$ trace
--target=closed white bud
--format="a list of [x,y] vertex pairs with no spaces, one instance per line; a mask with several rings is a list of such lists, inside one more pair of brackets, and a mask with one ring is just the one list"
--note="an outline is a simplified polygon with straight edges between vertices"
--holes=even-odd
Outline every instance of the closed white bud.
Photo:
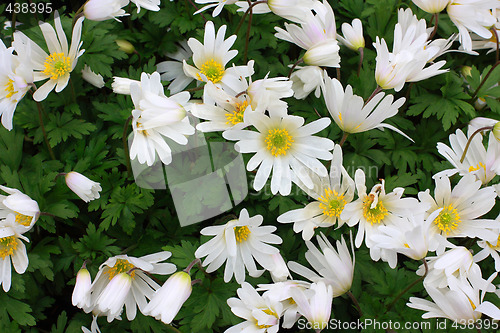
[[92,283],[90,274],[88,270],[83,268],[78,271],[76,279],[75,285],[72,296],[72,304],[80,308],[86,308],[90,307],[91,299],[90,295],[91,283]]
[[108,322],[110,318],[115,318],[120,315],[121,312],[125,303],[126,298],[131,288],[132,282],[132,277],[127,273],[119,273],[113,277],[113,278],[104,289],[97,299],[96,302],[96,306],[97,310],[104,314],[108,315]]
[[85,17],[90,20],[97,21],[102,21],[110,19],[115,19],[125,15],[129,15],[121,8],[129,4],[129,0],[89,0],[85,3],[83,12]]
[[308,65],[317,66],[336,67],[340,67],[340,57],[338,53],[339,49],[338,42],[332,39],[333,40],[327,40],[316,45],[312,47],[305,53],[303,58],[304,62]]
[[130,79],[121,77],[113,77],[113,81],[112,86],[113,92],[119,94],[130,95],[130,87],[132,83],[136,83],[140,86],[141,85],[140,81]]
[[341,29],[344,37],[338,36],[340,42],[345,45],[352,50],[357,51],[361,48],[365,48],[365,41],[363,35],[363,31],[362,22],[357,18],[352,21],[352,25],[347,23],[343,23]]
[[83,200],[86,202],[96,199],[100,197],[99,191],[103,191],[99,183],[93,181],[79,173],[74,171],[70,171],[72,172],[67,173],[65,177],[66,183],[69,188]]

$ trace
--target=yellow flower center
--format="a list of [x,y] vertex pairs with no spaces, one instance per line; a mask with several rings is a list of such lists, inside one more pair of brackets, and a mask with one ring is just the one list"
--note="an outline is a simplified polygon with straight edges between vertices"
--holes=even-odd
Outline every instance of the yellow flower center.
[[486,242],[490,245],[489,246],[497,250],[500,248],[500,234],[499,237],[498,237],[496,245],[490,244],[492,243]]
[[406,242],[404,245],[405,248],[410,248],[410,247]]
[[371,193],[367,195],[363,201],[363,215],[367,221],[371,223],[372,225],[380,223],[388,214],[388,210],[383,205],[382,201],[378,201],[375,207],[371,208],[373,202],[375,198],[375,194]]
[[8,237],[0,238],[0,256],[2,260],[6,258],[8,256],[12,255],[16,249],[18,245],[17,240],[15,236],[10,236]]
[[51,53],[45,60],[44,65],[45,69],[42,73],[50,77],[50,79],[56,80],[61,77],[68,73],[72,71],[72,63],[69,57],[67,57],[62,53]]
[[[135,266],[125,259],[117,259],[115,265],[108,270],[106,274],[109,274],[109,280],[110,280],[117,275],[121,273],[126,273],[128,272],[135,267]],[[134,278],[135,276],[135,270],[130,273],[130,277]]]
[[468,297],[467,297],[471,305],[473,310],[477,309],[476,308],[476,307],[472,300]]
[[486,173],[486,168],[484,164],[481,162],[478,164],[474,167],[475,166],[470,166],[468,170],[470,172],[476,171],[480,169],[482,167],[485,171]]
[[243,122],[244,116],[244,112],[248,106],[249,105],[248,101],[244,101],[235,105],[235,111],[226,113],[226,124],[230,124],[235,125],[239,123]]
[[24,226],[30,226],[31,223],[33,219],[33,217],[21,214],[16,212],[15,221],[20,224]]
[[[216,83],[220,82],[224,74],[225,70],[223,65],[213,59],[211,59],[207,61],[201,66],[200,73],[201,73],[205,75],[207,79],[214,83]],[[198,72],[197,76],[200,81],[203,81],[200,74]]]
[[276,157],[280,155],[286,155],[287,151],[291,146],[294,141],[292,137],[291,137],[286,129],[270,129],[266,138],[265,143],[267,144],[267,148],[271,153],[272,155]]
[[9,79],[8,83],[5,86],[5,91],[9,92],[8,93],[6,96],[6,98],[10,98],[11,97],[18,92],[14,90],[14,81],[11,79]]
[[234,231],[236,240],[239,244],[240,243],[247,240],[251,232],[249,228],[246,226],[237,226],[239,227],[234,227]]
[[456,229],[459,223],[461,222],[460,217],[456,209],[451,205],[443,207],[443,209],[436,218],[434,222],[438,227],[439,229],[447,234]]
[[334,189],[333,192],[330,188],[326,188],[324,194],[318,199],[320,202],[319,207],[323,210],[323,214],[330,217],[339,217],[344,208],[346,204],[346,199],[345,201],[344,195],[339,195]]
[[[273,316],[277,318],[279,318],[279,316],[275,312],[268,308],[264,309],[262,309],[263,312],[269,315]],[[260,325],[256,324],[256,326],[260,329],[273,327],[275,325]]]

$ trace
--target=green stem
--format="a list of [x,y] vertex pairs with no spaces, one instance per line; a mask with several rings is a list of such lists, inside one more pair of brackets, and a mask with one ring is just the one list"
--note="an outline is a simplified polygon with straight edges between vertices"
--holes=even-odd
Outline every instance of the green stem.
[[178,333],[182,333],[181,331],[174,327],[170,324],[166,324],[167,327],[174,332]]
[[349,133],[345,132],[343,132],[343,135],[341,140],[339,144],[342,147],[346,140],[349,135]]
[[248,1],[250,10],[248,23],[246,35],[245,45],[244,54],[244,58],[243,62],[246,63],[247,63],[248,57],[248,53],[250,34],[252,25],[253,15],[253,8],[252,3],[250,0],[246,0]]
[[267,0],[261,0],[251,3],[251,4],[242,17],[235,31],[234,35],[238,35],[239,30],[240,30],[245,19],[255,5],[262,3],[267,3]]
[[486,126],[488,127],[484,127],[480,128],[477,130],[470,136],[464,149],[464,151],[461,157],[460,162],[461,163],[463,163],[464,160],[469,147],[472,140],[475,135],[482,131],[487,130],[491,130],[494,128],[491,126]]
[[356,307],[360,317],[360,319],[363,315],[362,311],[358,302],[354,295],[350,292],[352,291],[347,291],[347,294],[351,299]]
[[290,78],[292,74],[294,69],[301,63],[303,62],[303,58],[299,58],[292,66],[289,72],[288,77],[289,78]]
[[[188,0],[190,4],[194,7],[197,12],[200,9],[191,1],[193,0]],[[199,13],[206,24],[207,20],[204,16],[203,13]]]
[[362,47],[361,46],[358,50],[360,55],[358,67],[357,74],[358,78],[360,76],[360,72],[362,68],[362,66],[364,55],[364,48]]
[[380,86],[377,86],[375,90],[372,93],[369,98],[365,101],[364,106],[378,93],[383,90]]
[[471,99],[470,98],[470,102],[473,102],[477,96],[478,93],[486,81],[493,71],[500,63],[500,61],[496,61],[496,62],[488,72],[482,80],[478,87],[475,91]]
[[56,160],[54,153],[51,146],[50,145],[47,135],[44,125],[41,106],[39,102],[36,102],[38,108],[39,120],[45,142],[52,160]]
[[439,18],[438,12],[434,14],[435,23],[434,28],[430,36],[429,36],[428,40],[432,40],[435,35],[436,35],[438,26]]

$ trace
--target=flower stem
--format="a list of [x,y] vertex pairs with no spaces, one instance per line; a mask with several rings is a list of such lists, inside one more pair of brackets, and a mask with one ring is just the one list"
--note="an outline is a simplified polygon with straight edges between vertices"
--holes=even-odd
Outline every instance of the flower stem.
[[343,135],[341,140],[339,144],[340,146],[341,147],[342,147],[346,140],[349,135],[349,133],[345,132],[343,132]]
[[189,274],[191,269],[193,268],[193,266],[201,263],[201,260],[198,258],[197,258],[191,262],[188,266],[188,267],[185,268],[184,271],[185,272]]
[[354,295],[350,292],[352,291],[347,291],[347,294],[351,299],[356,307],[360,317],[360,319],[363,315],[362,311],[358,302]]
[[471,99],[470,98],[470,102],[473,102],[477,96],[478,93],[490,75],[493,71],[500,63],[500,61],[496,61],[496,62],[488,72],[482,80],[478,87],[475,91]]
[[124,126],[122,141],[123,141],[123,145],[125,154],[126,164],[127,169],[128,177],[131,177],[132,175],[130,159],[128,146],[127,137],[128,128],[132,119],[132,115],[128,117]]
[[170,324],[166,324],[167,327],[174,332],[178,333],[182,333],[182,332],[178,330],[178,329],[174,327]]
[[357,74],[358,78],[360,76],[360,72],[362,68],[362,65],[364,57],[364,48],[362,47],[361,46],[358,50],[360,55],[359,56],[359,62],[358,67]]
[[292,66],[289,72],[288,77],[289,78],[290,78],[292,74],[294,69],[301,63],[303,62],[303,58],[301,58],[297,60]]
[[365,101],[364,106],[378,93],[383,90],[380,86],[377,86],[373,92],[367,100]]
[[247,0],[249,4],[249,8],[250,10],[248,23],[246,35],[245,46],[244,53],[244,57],[243,62],[246,63],[247,63],[248,57],[248,53],[250,34],[252,25],[253,15],[253,9],[252,2],[249,0]]
[[251,3],[251,4],[242,17],[240,21],[236,30],[235,31],[234,35],[237,35],[242,26],[243,23],[245,19],[255,5],[263,3],[267,3],[267,0],[261,0]]
[[36,102],[38,109],[39,120],[45,142],[52,160],[56,160],[54,153],[48,139],[44,124],[43,119],[41,106],[39,102]]
[[429,36],[428,40],[432,40],[435,35],[436,35],[438,26],[439,18],[438,12],[434,14],[435,23],[434,28],[430,36]]
[[424,275],[419,278],[406,287],[403,291],[398,294],[395,298],[388,306],[385,312],[385,313],[389,312],[398,300],[407,292],[413,287],[420,282],[424,280],[428,272],[428,267],[427,263],[423,257],[422,261],[424,265],[425,270]]
[[486,126],[488,127],[484,127],[480,128],[473,133],[468,140],[463,153],[460,160],[460,163],[463,163],[464,160],[469,147],[472,140],[475,135],[482,131],[487,130],[491,130],[494,128],[491,126]]
[[[193,0],[188,0],[190,4],[194,7],[197,12],[200,9],[191,1]],[[204,16],[203,13],[199,13],[206,24],[207,20]]]

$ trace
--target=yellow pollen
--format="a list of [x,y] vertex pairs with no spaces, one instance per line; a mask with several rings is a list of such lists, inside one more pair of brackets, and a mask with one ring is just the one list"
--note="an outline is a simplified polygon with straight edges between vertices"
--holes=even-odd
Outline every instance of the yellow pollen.
[[440,230],[444,232],[448,235],[451,231],[456,229],[459,223],[461,222],[460,217],[456,209],[451,205],[443,207],[443,209],[436,218],[434,222]]
[[467,297],[471,305],[473,310],[477,309],[476,308],[476,306],[475,305],[469,297]]
[[[106,274],[109,274],[109,280],[110,280],[118,274],[122,273],[126,273],[135,267],[135,266],[125,259],[117,259],[115,265],[108,270]],[[135,270],[130,273],[130,277],[134,278],[135,276]]]
[[[224,74],[225,70],[223,65],[213,59],[211,59],[207,61],[201,66],[200,73],[201,73],[205,75],[207,79],[214,83],[216,83],[220,82]],[[203,81],[201,76],[198,72],[197,76],[200,81]]]
[[370,208],[375,198],[375,194],[371,193],[367,195],[363,201],[363,215],[367,221],[371,224],[377,224],[381,222],[388,214],[388,210],[384,207],[383,202],[379,200],[374,208]]
[[239,244],[240,243],[247,240],[251,232],[249,228],[246,226],[237,226],[239,227],[234,227],[234,231],[236,240]]
[[55,80],[65,75],[70,72],[71,72],[72,68],[72,63],[69,57],[67,57],[62,53],[51,53],[45,60],[44,65],[45,69],[42,73],[46,75]]
[[249,105],[248,101],[244,101],[235,105],[235,111],[226,113],[226,124],[230,124],[235,125],[239,123],[243,122],[244,116],[244,112],[248,106]]
[[[279,316],[275,312],[268,308],[264,309],[261,309],[263,312],[269,315],[273,316],[277,318],[279,318]],[[260,329],[267,328],[269,328],[275,325],[258,325],[256,322],[256,326]]]
[[291,146],[294,141],[292,137],[291,137],[286,129],[270,129],[266,138],[265,143],[267,144],[267,148],[271,153],[272,155],[276,157],[280,155],[286,155],[287,151]]
[[8,83],[5,86],[5,91],[9,92],[8,93],[6,96],[6,98],[10,98],[11,97],[18,92],[14,90],[14,81],[11,79],[9,79]]
[[492,243],[487,242],[489,246],[493,248],[498,250],[500,247],[500,236],[499,234],[496,245],[490,244]]
[[468,170],[470,172],[476,171],[480,169],[482,167],[485,171],[486,173],[486,166],[481,162],[478,164],[474,167],[475,166],[470,166]]
[[339,114],[339,118],[341,122],[343,122],[342,117],[342,115],[340,111]]
[[404,247],[409,248],[411,247],[406,243],[405,242]]
[[15,221],[20,224],[24,226],[30,226],[31,223],[33,219],[33,217],[21,214],[16,212],[16,214]]
[[17,240],[15,236],[10,236],[8,237],[0,238],[0,258],[4,259],[8,256],[13,255],[13,254],[16,249],[18,245]]
[[324,195],[320,196],[318,200],[320,202],[319,207],[323,210],[323,214],[330,217],[339,217],[344,208],[346,204],[346,199],[345,201],[344,195],[339,195],[334,189],[333,191],[328,187],[325,191]]

